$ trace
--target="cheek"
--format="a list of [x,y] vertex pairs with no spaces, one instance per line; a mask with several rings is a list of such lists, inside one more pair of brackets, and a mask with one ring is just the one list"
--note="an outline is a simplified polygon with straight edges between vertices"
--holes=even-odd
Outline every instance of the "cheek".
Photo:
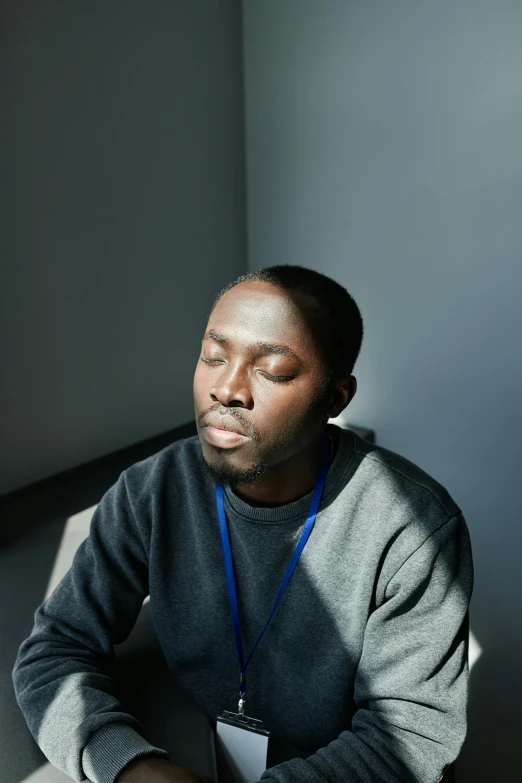
[[260,421],[265,421],[270,426],[281,427],[285,429],[292,428],[294,424],[302,421],[308,410],[305,396],[296,389],[290,390],[282,388],[272,390],[264,389],[262,393],[258,394],[254,408],[254,412],[257,406],[257,416]]
[[199,364],[195,371],[193,379],[193,389],[194,397],[202,399],[207,389],[208,384],[206,383],[204,371],[202,373]]

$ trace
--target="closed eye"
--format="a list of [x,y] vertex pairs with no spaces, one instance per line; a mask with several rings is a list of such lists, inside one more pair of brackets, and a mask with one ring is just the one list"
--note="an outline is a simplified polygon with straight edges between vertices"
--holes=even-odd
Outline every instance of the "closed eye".
[[[275,382],[282,383],[286,383],[294,379],[296,376],[277,376],[268,374],[264,371],[260,370],[261,374],[270,380]],[[208,364],[218,364],[222,362],[222,360],[210,360],[200,357],[202,361]]]

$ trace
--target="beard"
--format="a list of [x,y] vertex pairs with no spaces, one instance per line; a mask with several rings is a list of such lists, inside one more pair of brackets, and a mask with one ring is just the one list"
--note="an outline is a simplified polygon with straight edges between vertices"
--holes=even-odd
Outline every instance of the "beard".
[[[214,481],[220,484],[228,484],[232,487],[238,485],[255,483],[261,475],[267,471],[270,467],[269,463],[262,461],[258,461],[246,468],[239,468],[225,462],[219,465],[210,464],[203,458],[203,462],[207,472]],[[225,449],[215,449],[222,453]]]

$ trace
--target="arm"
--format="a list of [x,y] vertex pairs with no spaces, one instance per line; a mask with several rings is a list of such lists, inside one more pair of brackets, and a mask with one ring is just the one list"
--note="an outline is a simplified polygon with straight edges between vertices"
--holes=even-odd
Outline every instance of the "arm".
[[205,775],[179,766],[171,765],[166,759],[151,758],[144,759],[140,757],[127,765],[118,777],[115,783],[215,783]]
[[460,513],[442,525],[411,553],[387,584],[383,598],[368,619],[362,653],[356,677],[354,698],[358,708],[352,722],[352,730],[343,732],[327,746],[306,759],[293,759],[268,769],[261,777],[262,783],[436,783],[446,766],[455,760],[465,739],[468,686],[468,608],[473,586],[473,564],[468,529]]
[[114,659],[114,645],[123,642],[132,630],[148,590],[148,555],[127,495],[125,475],[121,474],[115,485],[104,495],[93,516],[88,537],[77,550],[71,568],[51,595],[35,612],[33,631],[20,647],[13,671],[15,695],[33,737],[51,763],[78,782],[111,783],[123,767],[138,756],[153,753],[168,759],[168,752],[152,745],[141,736],[142,726],[119,701],[115,683],[110,674]]

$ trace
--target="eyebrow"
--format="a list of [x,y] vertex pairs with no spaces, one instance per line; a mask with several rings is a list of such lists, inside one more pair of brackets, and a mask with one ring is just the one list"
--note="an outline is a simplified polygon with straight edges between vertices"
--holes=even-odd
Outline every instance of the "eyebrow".
[[[272,343],[264,341],[259,341],[251,344],[250,348],[255,348],[264,353],[272,353],[285,356],[296,361],[300,365],[304,364],[301,359],[288,345]],[[212,329],[204,335],[203,340],[211,339],[229,347],[231,341],[224,335]]]

